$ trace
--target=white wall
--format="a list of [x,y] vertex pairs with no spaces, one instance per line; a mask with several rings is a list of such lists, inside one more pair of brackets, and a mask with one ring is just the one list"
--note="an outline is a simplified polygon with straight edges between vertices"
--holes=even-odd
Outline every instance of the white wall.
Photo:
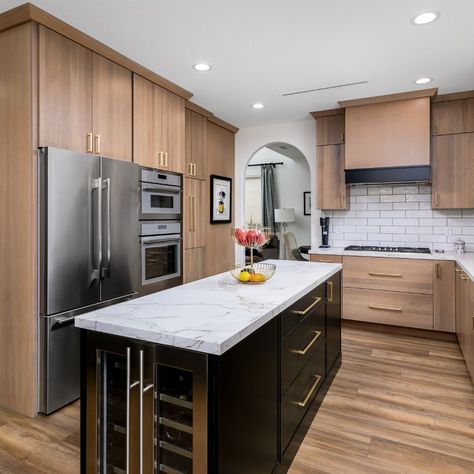
[[[267,148],[262,148],[251,159],[251,164],[281,162],[284,164],[275,167],[274,171],[274,175],[276,195],[276,208],[295,208],[295,222],[287,225],[287,231],[293,232],[299,245],[308,245],[311,241],[311,216],[304,216],[303,192],[311,190],[311,180],[309,164],[303,155],[296,159],[290,158]],[[246,176],[261,176],[261,167],[247,167]],[[246,207],[248,200],[245,195],[244,200]]]
[[[314,119],[302,121],[269,125],[260,127],[244,128],[239,131],[236,136],[235,167],[235,196],[236,226],[244,225],[244,196],[245,172],[248,162],[257,150],[269,143],[280,142],[291,144],[300,150],[307,160],[311,174],[311,184],[312,202],[315,203],[316,165],[316,136]],[[319,212],[313,208],[311,218],[311,246],[318,246],[320,241]],[[235,255],[239,261],[242,257],[242,251],[238,248]]]

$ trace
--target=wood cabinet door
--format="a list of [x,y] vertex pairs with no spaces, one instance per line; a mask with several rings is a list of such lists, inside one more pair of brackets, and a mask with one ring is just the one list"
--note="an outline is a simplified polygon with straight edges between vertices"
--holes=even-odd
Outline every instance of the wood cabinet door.
[[336,115],[321,117],[317,118],[316,122],[317,142],[318,146],[324,145],[343,144],[345,136],[345,117],[342,113],[341,115]]
[[207,183],[201,180],[186,178],[184,185],[184,245],[186,249],[206,246],[207,208],[205,204],[207,201]]
[[344,166],[344,145],[328,145],[317,147],[317,188],[316,207],[320,209],[346,209],[347,202],[346,197],[346,190]]
[[150,81],[138,75],[134,74],[133,79],[133,161],[143,166],[154,168],[158,168],[160,164],[160,157],[159,153],[162,152],[161,129],[161,109],[162,89],[158,86]]
[[199,114],[188,109],[187,108],[185,114],[186,129],[185,136],[186,176],[198,179],[206,179],[207,167],[207,118]]
[[39,30],[39,146],[49,146],[81,152],[92,152],[92,52],[76,43],[40,25]]
[[474,383],[474,281],[470,280],[469,285],[469,308],[466,320],[467,324],[466,326],[467,332],[466,338],[467,336],[469,340],[468,345],[467,359],[466,359],[471,378]]
[[93,54],[93,118],[94,140],[94,153],[109,157],[132,162],[132,73],[128,70],[117,64],[97,54]]
[[206,247],[196,247],[198,248],[186,249],[184,252],[184,283],[189,283],[201,279],[205,277],[205,257]]
[[163,167],[168,170],[184,174],[185,170],[185,108],[184,99],[169,91],[162,89],[161,116],[162,150],[165,154]]
[[432,204],[433,208],[449,209],[450,208],[474,208],[474,188],[472,184],[474,181],[474,133],[463,133],[465,134],[446,135],[433,137],[432,142],[433,151],[432,156]]
[[432,104],[432,135],[440,135],[458,133],[474,132],[474,98],[457,100]]
[[455,294],[455,263],[452,261],[441,261],[434,262],[433,279],[434,277],[433,292],[434,326],[435,331],[455,332],[455,302],[452,296]]

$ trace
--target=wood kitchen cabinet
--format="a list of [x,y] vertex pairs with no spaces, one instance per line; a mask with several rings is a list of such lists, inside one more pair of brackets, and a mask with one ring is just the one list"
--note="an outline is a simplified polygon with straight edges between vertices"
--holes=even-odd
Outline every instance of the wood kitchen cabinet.
[[342,255],[338,255],[318,254],[310,254],[310,261],[312,262],[333,263],[342,263],[343,259]]
[[133,153],[135,162],[144,166],[184,173],[185,149],[185,111],[183,99],[138,75],[134,73],[133,80],[133,121],[134,125],[133,132]]
[[474,181],[474,133],[457,134],[437,136],[432,137],[432,207],[437,208],[446,209],[453,208],[457,209],[474,207],[474,189],[472,185]]
[[345,137],[345,118],[343,109],[341,109],[341,113],[337,115],[331,115],[319,117],[317,118],[316,133],[318,146],[328,145],[343,144]]
[[474,97],[464,99],[436,102],[432,104],[432,134],[437,135],[454,134],[461,133],[474,132]]
[[455,332],[455,301],[452,296],[455,294],[455,263],[452,261],[445,261],[441,260],[433,263],[433,298],[434,328],[435,331]]
[[469,311],[467,312],[466,325],[466,337],[468,340],[466,354],[466,358],[468,369],[470,373],[472,381],[474,382],[474,281],[470,280],[469,285]]
[[185,249],[183,253],[184,257],[183,266],[184,277],[183,278],[183,283],[189,283],[206,277],[205,270],[206,247],[197,247],[193,248]]
[[324,146],[317,146],[316,165],[317,163],[316,177],[317,181],[316,188],[316,208],[326,210],[348,209],[347,188],[345,183],[344,162],[344,157],[345,149],[344,145],[326,145]]
[[199,247],[204,247],[206,243],[207,213],[207,206],[204,204],[207,203],[207,182],[196,179],[185,178],[184,187],[184,248],[187,249]]
[[206,117],[186,108],[186,115],[185,119],[186,127],[186,176],[192,178],[205,180],[207,176],[207,119]]
[[132,161],[132,77],[130,71],[47,28],[39,26],[39,146],[52,146],[82,152],[99,154],[109,157],[128,161]]

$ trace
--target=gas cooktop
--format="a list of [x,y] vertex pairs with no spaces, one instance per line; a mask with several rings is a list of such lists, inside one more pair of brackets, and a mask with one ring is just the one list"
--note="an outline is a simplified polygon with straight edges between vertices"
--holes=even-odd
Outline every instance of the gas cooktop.
[[417,247],[389,247],[369,246],[365,246],[351,245],[344,248],[344,250],[353,251],[366,251],[385,252],[408,253],[417,253],[430,254],[431,252],[429,248]]

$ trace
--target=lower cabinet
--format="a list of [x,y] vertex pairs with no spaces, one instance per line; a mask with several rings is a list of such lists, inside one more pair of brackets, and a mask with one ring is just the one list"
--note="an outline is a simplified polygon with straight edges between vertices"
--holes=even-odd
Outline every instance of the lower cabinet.
[[186,249],[183,252],[184,257],[183,262],[183,270],[184,272],[183,283],[189,283],[200,279],[205,278],[205,262],[207,247],[196,247],[198,248]]
[[340,272],[219,357],[85,330],[81,331],[82,354],[81,413],[81,473],[138,473],[203,474],[207,473],[238,474],[262,474],[287,471],[339,366],[336,361],[340,358]]

